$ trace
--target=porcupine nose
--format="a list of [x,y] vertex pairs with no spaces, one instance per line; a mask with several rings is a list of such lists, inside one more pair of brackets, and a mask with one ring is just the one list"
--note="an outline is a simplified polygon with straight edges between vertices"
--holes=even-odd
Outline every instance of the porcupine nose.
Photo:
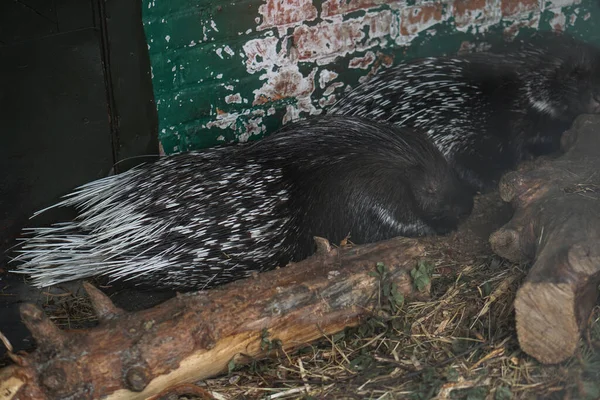
[[438,218],[442,221],[446,221],[447,224],[454,224],[459,222],[463,220],[470,215],[473,205],[473,201],[471,197],[461,196],[461,197],[444,205]]
[[458,217],[459,221],[467,218],[470,214],[471,213],[473,205],[471,201],[468,205],[464,205],[458,206],[455,208],[455,212]]
[[450,210],[451,215],[455,216],[459,221],[467,218],[471,214],[473,207],[473,197],[465,194],[463,194],[451,207],[451,212]]

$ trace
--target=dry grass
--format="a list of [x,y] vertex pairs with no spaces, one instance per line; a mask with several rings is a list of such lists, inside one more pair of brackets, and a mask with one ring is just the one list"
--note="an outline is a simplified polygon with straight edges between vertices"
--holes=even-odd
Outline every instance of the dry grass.
[[[526,272],[520,267],[502,262],[493,257],[456,268],[455,273],[433,276],[433,301],[408,303],[396,315],[374,317],[359,327],[351,329],[289,354],[281,352],[271,359],[257,360],[248,365],[237,367],[227,375],[201,383],[218,399],[307,399],[316,398],[359,399],[528,399],[532,398],[595,399],[600,398],[600,356],[593,351],[600,343],[600,312],[594,312],[591,328],[577,353],[571,360],[558,366],[543,366],[520,351],[516,337],[512,303],[519,284]],[[449,265],[442,265],[436,269],[447,270]]]
[[83,288],[81,286],[74,292],[58,286],[52,288],[51,291],[43,292],[44,298],[42,306],[45,312],[53,323],[62,329],[77,329],[91,327],[96,325],[98,321],[93,308]]
[[[470,225],[455,236],[456,242],[445,248],[433,248],[427,258],[435,267],[432,279],[432,300],[427,302],[408,302],[392,315],[382,310],[360,326],[326,338],[293,352],[287,353],[277,349],[267,358],[238,365],[230,363],[231,371],[223,376],[197,383],[218,399],[469,399],[600,399],[600,393],[600,335],[600,307],[595,310],[577,352],[570,360],[555,366],[543,366],[520,350],[516,336],[513,303],[517,288],[526,275],[526,266],[512,265],[492,255],[486,240],[490,232],[479,232]],[[83,291],[66,292],[46,296],[45,311],[58,326],[69,328],[91,326],[96,321],[93,311]],[[488,215],[498,215],[502,201],[493,196],[479,201],[478,208],[473,214],[473,220],[491,229],[492,223]],[[271,344],[276,345],[276,338],[268,338]]]
[[[197,383],[218,399],[455,399],[595,399],[600,398],[600,354],[594,350],[600,346],[600,308],[596,309],[576,355],[559,366],[543,366],[519,350],[515,329],[513,303],[516,291],[526,272],[525,268],[502,261],[495,257],[480,257],[456,266],[438,254],[430,254],[431,259],[437,259],[432,281],[432,301],[406,303],[394,316],[382,311],[360,326],[345,331],[290,353],[277,350],[268,358],[241,365],[231,364],[232,370],[223,376]],[[95,318],[84,293],[58,295],[49,295],[46,310],[57,324],[63,327],[93,324]]]

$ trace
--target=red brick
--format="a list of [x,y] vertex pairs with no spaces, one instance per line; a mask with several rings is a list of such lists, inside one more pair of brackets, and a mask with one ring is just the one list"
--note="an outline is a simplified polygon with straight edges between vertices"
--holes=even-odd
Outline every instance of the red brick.
[[442,20],[443,16],[443,6],[440,2],[436,4],[431,4],[420,6],[408,7],[403,9],[400,26],[400,34],[406,36],[413,35]]
[[371,8],[377,7],[384,4],[390,4],[397,3],[397,0],[328,0],[323,2],[321,16],[326,17],[335,15],[344,14],[360,10],[365,10]]
[[502,16],[512,16],[531,12],[539,8],[538,0],[501,0],[501,6]]
[[311,0],[266,0],[266,3],[259,7],[259,12],[263,17],[261,25],[257,27],[257,30],[263,30],[275,27],[283,27],[298,24],[307,21],[314,20],[317,16],[317,10]]

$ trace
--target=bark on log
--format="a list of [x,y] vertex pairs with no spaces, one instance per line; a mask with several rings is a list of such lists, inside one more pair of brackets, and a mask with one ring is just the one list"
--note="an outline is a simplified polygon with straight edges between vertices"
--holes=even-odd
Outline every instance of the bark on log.
[[384,301],[380,292],[381,278],[369,275],[380,261],[385,264],[388,278],[405,297],[427,299],[428,287],[421,293],[414,289],[410,274],[418,258],[424,255],[425,248],[418,240],[398,238],[389,241],[346,249],[332,249],[327,241],[318,238],[318,253],[305,261],[208,291],[180,295],[152,309],[131,313],[116,308],[105,295],[90,285],[85,285],[100,320],[98,327],[83,331],[61,331],[35,306],[28,304],[21,308],[22,317],[39,346],[33,353],[24,355],[10,354],[16,364],[0,371],[0,399],[53,399],[62,398],[93,399],[145,399],[164,394],[164,389],[210,377],[227,370],[229,362],[236,357],[258,357],[266,353],[260,346],[279,340],[283,349],[291,349],[357,324],[377,308],[378,301]]
[[600,116],[583,115],[578,118],[571,129],[562,136],[563,155],[553,160],[540,160],[504,176],[500,184],[500,193],[504,201],[511,202],[515,209],[515,214],[510,222],[490,236],[490,241],[493,249],[497,254],[514,262],[535,261],[525,281],[518,290],[515,302],[517,333],[522,350],[544,363],[559,363],[573,354],[591,311],[597,300],[597,288],[600,281]]

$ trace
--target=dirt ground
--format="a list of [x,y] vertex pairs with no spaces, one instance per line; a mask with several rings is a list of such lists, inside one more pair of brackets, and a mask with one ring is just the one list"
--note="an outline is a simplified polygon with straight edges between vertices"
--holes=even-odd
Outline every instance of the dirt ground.
[[[513,211],[495,192],[477,197],[472,215],[443,245],[434,245],[436,239],[431,239],[427,259],[436,266],[432,278],[432,300],[427,302],[409,302],[395,315],[385,317],[375,316],[358,327],[349,329],[288,354],[281,351],[274,357],[254,361],[249,365],[233,366],[228,374],[197,383],[218,399],[460,399],[600,399],[600,358],[595,350],[600,344],[600,312],[595,310],[591,325],[576,355],[564,363],[554,366],[543,366],[520,350],[517,341],[512,303],[519,284],[525,276],[528,266],[511,264],[493,255],[488,240],[490,234],[509,220]],[[89,302],[77,284],[57,288],[51,293],[36,293],[25,290],[14,282],[3,294],[10,293],[11,288],[23,300],[23,296],[34,299],[59,326],[72,328],[92,326],[96,320]],[[149,307],[170,297],[170,293],[143,293],[113,288],[109,291],[117,305],[130,310]],[[3,320],[0,331],[10,322]]]

